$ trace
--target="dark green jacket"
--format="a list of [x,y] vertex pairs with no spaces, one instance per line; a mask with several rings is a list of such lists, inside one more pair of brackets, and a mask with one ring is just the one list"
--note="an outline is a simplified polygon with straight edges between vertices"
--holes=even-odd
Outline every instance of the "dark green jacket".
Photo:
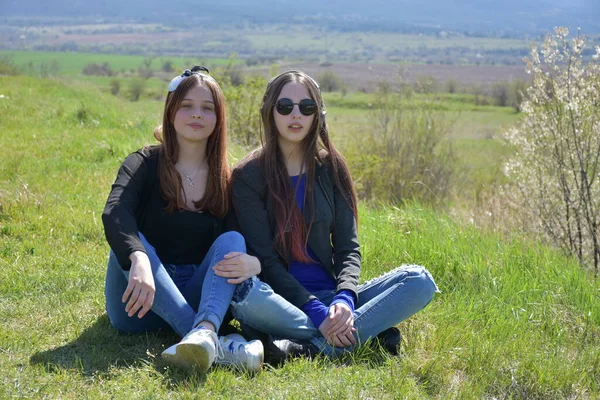
[[[274,291],[299,308],[315,297],[302,286],[288,271],[289,255],[283,255],[282,250],[274,245],[274,235],[277,230],[273,209],[273,202],[268,192],[263,173],[255,157],[237,167],[233,172],[233,203],[242,233],[246,240],[249,252],[260,259],[262,267],[261,277]],[[332,170],[325,165],[317,165],[315,177],[314,204],[314,218],[308,241],[309,246],[317,256],[318,260],[337,282],[337,290],[346,289],[352,291],[357,299],[357,288],[360,270],[361,258],[357,235],[357,222],[350,207],[334,183]],[[306,223],[310,222],[310,210],[304,209],[304,216]]]

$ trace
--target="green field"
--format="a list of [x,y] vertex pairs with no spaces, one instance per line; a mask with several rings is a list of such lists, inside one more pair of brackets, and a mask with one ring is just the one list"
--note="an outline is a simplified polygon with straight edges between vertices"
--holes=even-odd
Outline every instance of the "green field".
[[0,50],[0,57],[9,57],[18,66],[26,71],[28,70],[30,63],[39,74],[40,65],[50,66],[54,61],[58,66],[58,75],[73,76],[81,75],[85,66],[91,63],[99,64],[108,63],[115,73],[127,73],[140,67],[145,67],[145,61],[149,61],[150,68],[160,70],[163,64],[167,61],[171,61],[176,69],[176,71],[182,70],[194,65],[221,66],[227,65],[230,59],[224,58],[213,58],[203,59],[188,57],[154,57],[130,55],[63,52],[44,52],[12,51]]
[[[149,99],[134,103],[105,93],[91,84],[27,77],[0,77],[0,148],[0,319],[0,398],[257,398],[340,399],[344,398],[411,399],[434,398],[595,399],[600,391],[600,282],[586,275],[576,262],[548,248],[515,235],[505,238],[486,233],[471,224],[458,223],[445,213],[411,204],[401,209],[390,207],[376,209],[360,206],[360,237],[364,261],[362,277],[363,282],[405,262],[428,266],[442,291],[427,308],[399,326],[403,335],[402,354],[398,358],[366,350],[344,360],[295,360],[280,368],[268,367],[254,377],[215,366],[207,375],[185,372],[163,365],[158,354],[177,339],[171,332],[133,336],[117,334],[110,326],[104,310],[103,283],[108,248],[99,216],[121,161],[130,152],[153,140],[151,133],[160,113],[160,103]],[[464,151],[486,158],[479,146]],[[244,154],[244,150],[234,147],[233,154]]]

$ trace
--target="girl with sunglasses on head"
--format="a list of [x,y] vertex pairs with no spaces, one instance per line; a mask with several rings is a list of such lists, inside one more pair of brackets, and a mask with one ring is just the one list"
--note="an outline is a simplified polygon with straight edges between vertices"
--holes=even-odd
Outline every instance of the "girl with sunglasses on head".
[[[184,367],[196,366],[206,372],[213,362],[254,370],[260,369],[263,361],[263,347],[260,341],[247,342],[239,335],[217,336],[237,285],[260,272],[260,265],[257,259],[246,254],[244,238],[237,232],[230,230],[230,171],[226,158],[226,119],[224,97],[220,87],[204,67],[194,67],[171,81],[165,103],[162,125],[156,129],[154,135],[160,144],[143,148],[129,155],[120,167],[102,215],[106,237],[111,248],[105,284],[106,308],[111,324],[120,331],[130,333],[152,331],[169,326],[184,339],[165,350],[161,355],[167,362]],[[226,277],[215,275],[215,269]]]
[[347,165],[330,140],[326,123],[323,99],[317,82],[301,71],[292,70],[275,77],[268,83],[260,111],[264,130],[264,145],[241,162],[233,172],[233,202],[235,211],[249,250],[261,260],[263,283],[254,278],[240,285],[240,291],[245,293],[244,299],[234,297],[232,313],[248,330],[271,335],[266,349],[284,356],[321,353],[331,357],[350,350],[372,338],[377,338],[392,354],[397,352],[400,336],[396,325],[423,308],[430,302],[437,288],[431,275],[424,267],[413,265],[400,267],[366,283],[359,284],[361,257],[357,235],[357,200]]

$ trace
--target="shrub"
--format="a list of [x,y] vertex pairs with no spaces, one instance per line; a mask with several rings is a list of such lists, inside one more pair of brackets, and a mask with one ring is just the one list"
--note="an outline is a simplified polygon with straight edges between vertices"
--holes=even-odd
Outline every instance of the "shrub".
[[246,65],[250,67],[253,66],[255,66],[259,64],[259,59],[255,57],[250,57],[245,60]]
[[221,67],[214,69],[211,73],[219,83],[224,93],[227,102],[228,134],[230,139],[243,147],[248,148],[257,147],[260,143],[260,117],[259,110],[266,83],[264,78],[256,77],[249,77],[245,79],[240,66],[235,63],[237,57],[235,53],[229,56],[228,62],[225,67]]
[[242,70],[240,66],[236,65],[230,67],[225,70],[225,74],[227,77],[229,81],[229,83],[235,86],[242,85],[244,82],[244,75]]
[[110,88],[111,94],[115,95],[116,97],[120,91],[120,81],[117,79],[112,79],[110,83]]
[[54,59],[47,63],[45,62],[40,63],[39,69],[41,78],[42,77],[48,77],[57,76],[60,72],[60,64]]
[[145,69],[151,69],[151,66],[155,57],[153,56],[148,56],[143,59],[142,64]]
[[419,75],[413,84],[415,91],[419,93],[432,93],[439,92],[438,86],[439,86],[437,81],[434,77]]
[[14,62],[11,56],[6,55],[2,55],[1,57],[0,55],[0,75],[18,75],[19,73],[19,69],[15,63]]
[[519,125],[508,132],[508,139],[515,147],[516,153],[506,166],[506,172],[513,180],[519,194],[520,207],[528,212],[537,223],[532,226],[524,227],[542,234],[569,254],[577,257],[582,264],[592,266],[597,274],[600,261],[600,135],[600,47],[596,47],[596,57],[583,61],[585,38],[578,35],[569,41],[567,28],[556,28],[552,35],[548,35],[541,49],[533,47],[530,57],[526,59],[527,71],[533,75],[533,85],[527,89],[525,100],[521,107],[526,116]]
[[431,101],[417,105],[413,99],[411,88],[405,85],[399,85],[399,89],[393,90],[391,85],[379,85],[377,100],[370,115],[372,128],[356,138],[355,146],[345,150],[356,182],[357,194],[363,199],[387,202],[400,202],[404,200],[415,200],[427,204],[440,204],[449,196],[455,168],[455,154],[448,137],[451,125]]
[[77,121],[81,124],[87,123],[90,117],[90,112],[86,105],[82,104],[81,104],[79,108],[76,110],[75,115]]
[[153,77],[154,73],[154,72],[151,68],[139,67],[138,67],[137,71],[137,75],[142,78],[147,79]]
[[446,92],[451,93],[451,94],[459,92],[459,87],[460,85],[456,79],[450,79],[446,81]]
[[145,89],[146,83],[147,82],[143,79],[138,78],[134,78],[130,80],[129,91],[129,99],[132,101],[138,101]]
[[343,85],[341,79],[330,69],[328,69],[325,71],[316,78],[320,86],[322,91],[327,92],[338,91],[342,89]]
[[161,70],[162,68],[162,71],[167,73],[174,72],[175,70],[173,62],[170,60],[166,60],[163,64]]
[[246,82],[240,85],[232,85],[227,78],[220,78],[219,81],[224,89],[224,93],[227,100],[228,122],[228,132],[231,139],[237,143],[247,148],[257,147],[260,143],[260,115],[258,111],[260,107],[266,84],[264,78],[257,77],[253,77],[246,80]]
[[528,85],[527,83],[521,80],[514,80],[511,85],[511,95],[510,106],[514,108],[516,112],[521,111],[521,104],[523,101],[525,91],[526,92]]
[[485,90],[480,86],[474,86],[471,88],[471,92],[473,95],[473,100],[475,105],[480,105],[485,106],[490,105],[490,101],[489,98],[485,92]]
[[492,91],[491,95],[494,100],[494,105],[503,107],[509,105],[509,94],[510,90],[509,88],[509,84],[505,82],[497,82],[492,87]]
[[244,75],[241,64],[236,63],[237,57],[237,53],[232,53],[228,59],[226,66],[215,70],[215,74],[221,77],[219,81],[227,84],[235,86],[242,85],[244,82]]
[[107,76],[111,76],[114,74],[109,64],[107,63],[99,64],[93,63],[89,63],[83,68],[82,73],[85,75]]

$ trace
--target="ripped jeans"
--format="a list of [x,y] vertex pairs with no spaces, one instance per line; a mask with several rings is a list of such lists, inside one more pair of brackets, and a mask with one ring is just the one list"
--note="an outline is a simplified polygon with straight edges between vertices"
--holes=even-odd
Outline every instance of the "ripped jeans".
[[[358,287],[358,298],[355,305],[354,320],[355,336],[359,345],[374,337],[381,332],[401,322],[425,307],[432,299],[435,293],[439,291],[431,275],[424,267],[415,265],[406,265],[397,268]],[[234,294],[230,308],[234,317],[254,330],[280,338],[310,341],[326,356],[338,356],[348,351],[352,351],[355,346],[341,348],[330,345],[304,312],[274,292],[269,285],[254,277],[238,285]],[[321,291],[312,293],[328,307],[333,299],[336,291]]]

